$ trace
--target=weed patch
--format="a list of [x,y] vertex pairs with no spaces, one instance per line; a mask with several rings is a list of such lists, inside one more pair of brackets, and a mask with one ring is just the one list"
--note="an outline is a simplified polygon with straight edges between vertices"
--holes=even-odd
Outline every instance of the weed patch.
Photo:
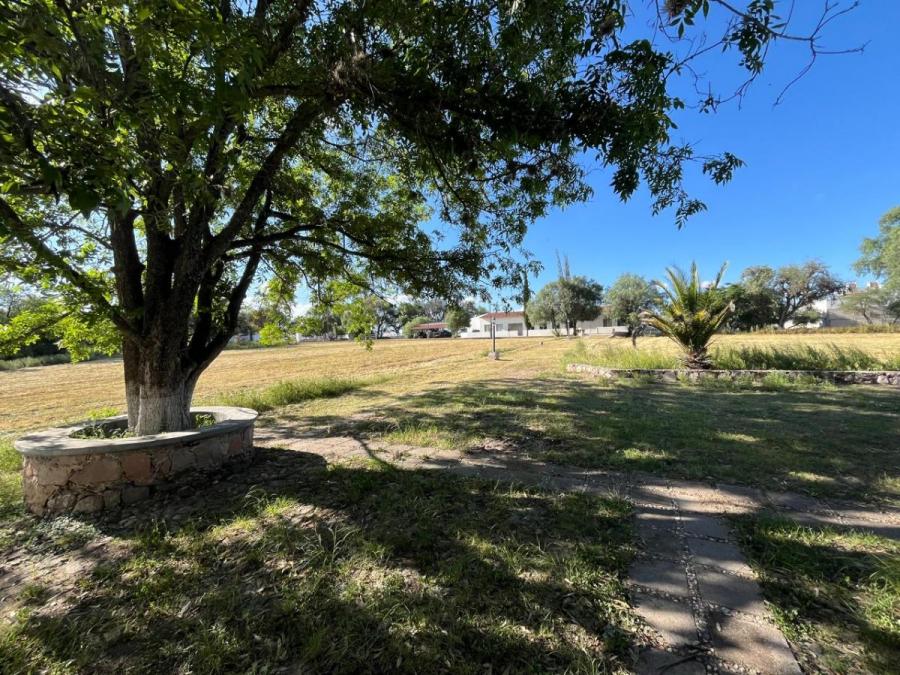
[[338,378],[317,378],[283,381],[262,389],[243,389],[216,397],[215,402],[220,405],[235,406],[253,409],[259,412],[264,412],[280,407],[322,398],[332,398],[360,389],[373,383],[372,381]]

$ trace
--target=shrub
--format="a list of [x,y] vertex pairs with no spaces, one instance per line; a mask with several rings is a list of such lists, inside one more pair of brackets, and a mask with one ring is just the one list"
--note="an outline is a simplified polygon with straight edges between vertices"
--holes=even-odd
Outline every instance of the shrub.
[[34,367],[66,363],[71,361],[69,354],[65,353],[39,356],[31,356],[12,359],[0,360],[0,371],[4,371],[15,370],[28,367]]
[[691,369],[709,368],[711,364],[708,353],[708,347],[711,340],[734,310],[733,304],[725,302],[718,288],[728,264],[723,264],[714,280],[708,284],[702,284],[696,263],[692,263],[689,274],[676,267],[667,269],[668,283],[654,282],[665,297],[665,304],[659,311],[649,310],[641,314],[642,322],[658,330],[677,344],[684,353],[684,364]]

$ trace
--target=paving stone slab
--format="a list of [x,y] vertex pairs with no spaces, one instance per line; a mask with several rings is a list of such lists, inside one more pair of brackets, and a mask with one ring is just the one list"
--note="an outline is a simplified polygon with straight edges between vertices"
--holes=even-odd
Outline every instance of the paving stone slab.
[[721,614],[715,614],[710,617],[709,623],[712,646],[716,656],[724,661],[751,668],[768,675],[800,675],[801,671],[787,642],[778,629],[771,625],[743,620],[737,617]]
[[646,649],[641,653],[635,666],[634,672],[638,675],[705,675],[706,670],[702,662],[696,657],[689,657],[656,649]]
[[686,534],[690,535],[723,539],[728,539],[730,535],[730,529],[725,521],[721,518],[704,515],[684,514],[681,519],[681,524]]
[[671,647],[679,647],[695,644],[699,641],[696,624],[694,620],[691,605],[687,602],[677,602],[673,600],[661,598],[643,593],[636,593],[633,598],[636,613],[643,618],[649,627],[661,635],[666,644]]
[[726,500],[733,504],[748,507],[757,508],[765,502],[765,494],[761,489],[744,486],[728,484],[717,484],[716,487],[723,495]]
[[684,558],[684,549],[681,537],[671,530],[658,528],[644,523],[638,523],[636,533],[642,551],[646,554],[673,560],[678,560]]
[[767,613],[758,584],[755,581],[727,574],[713,569],[697,568],[696,574],[700,595],[703,601],[749,614],[766,617]]
[[665,492],[665,491],[655,487],[650,487],[641,485],[632,488],[630,495],[633,501],[637,504],[667,509],[674,509],[675,505],[672,499]]
[[785,493],[766,491],[765,495],[769,503],[779,508],[803,512],[825,512],[830,511],[825,503],[815,498],[800,494],[787,492]]
[[680,563],[664,560],[646,560],[635,563],[630,570],[629,579],[632,583],[657,592],[684,598],[689,598],[690,594],[685,570]]
[[674,510],[668,510],[649,507],[640,509],[635,513],[635,518],[638,523],[671,530],[676,529],[679,525],[677,514]]
[[687,538],[688,547],[693,557],[694,562],[698,564],[720,568],[733,573],[751,577],[753,573],[739,548],[731,543],[717,542],[704,539]]

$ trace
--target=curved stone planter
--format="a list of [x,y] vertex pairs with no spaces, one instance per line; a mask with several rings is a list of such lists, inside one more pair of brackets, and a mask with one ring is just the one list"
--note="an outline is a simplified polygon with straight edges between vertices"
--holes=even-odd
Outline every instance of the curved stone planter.
[[[27,509],[38,515],[72,512],[93,513],[148,498],[153,492],[170,489],[181,475],[214,470],[226,463],[249,460],[253,454],[253,426],[258,412],[249,409],[232,407],[192,408],[192,413],[207,414],[214,416],[215,424],[204,428],[139,437],[111,438],[72,438],[73,434],[97,422],[51,429],[21,437],[14,445],[23,456],[23,490]],[[104,425],[124,428],[128,418],[121,416],[99,421]]]
[[566,369],[569,372],[586,374],[605,379],[644,377],[661,381],[678,381],[684,379],[691,381],[708,380],[745,380],[762,381],[771,374],[779,374],[790,380],[801,380],[809,378],[837,384],[858,384],[900,386],[900,371],[834,371],[812,370],[700,370],[678,369],[628,369],[603,367],[586,364],[569,364]]

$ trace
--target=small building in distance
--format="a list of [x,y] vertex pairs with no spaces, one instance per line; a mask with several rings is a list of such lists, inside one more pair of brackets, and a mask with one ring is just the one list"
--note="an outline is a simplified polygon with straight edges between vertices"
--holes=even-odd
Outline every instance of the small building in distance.
[[877,307],[873,307],[868,319],[849,307],[846,301],[854,296],[867,290],[878,290],[880,287],[877,281],[871,281],[864,288],[855,282],[849,283],[844,292],[816,302],[812,307],[819,315],[819,321],[810,327],[832,327],[836,328],[858,326],[870,323],[878,324],[885,323],[891,323],[891,318],[885,315],[884,311]]
[[[554,327],[543,322],[532,322],[532,329],[526,329],[526,314],[522,311],[513,311],[509,312],[489,312],[471,318],[468,328],[461,329],[459,335],[463,338],[491,338],[491,323],[495,324],[497,338],[520,337],[549,337],[565,333],[565,327]],[[592,321],[577,322],[575,334],[580,335],[627,335],[627,326],[603,313],[599,317]]]

